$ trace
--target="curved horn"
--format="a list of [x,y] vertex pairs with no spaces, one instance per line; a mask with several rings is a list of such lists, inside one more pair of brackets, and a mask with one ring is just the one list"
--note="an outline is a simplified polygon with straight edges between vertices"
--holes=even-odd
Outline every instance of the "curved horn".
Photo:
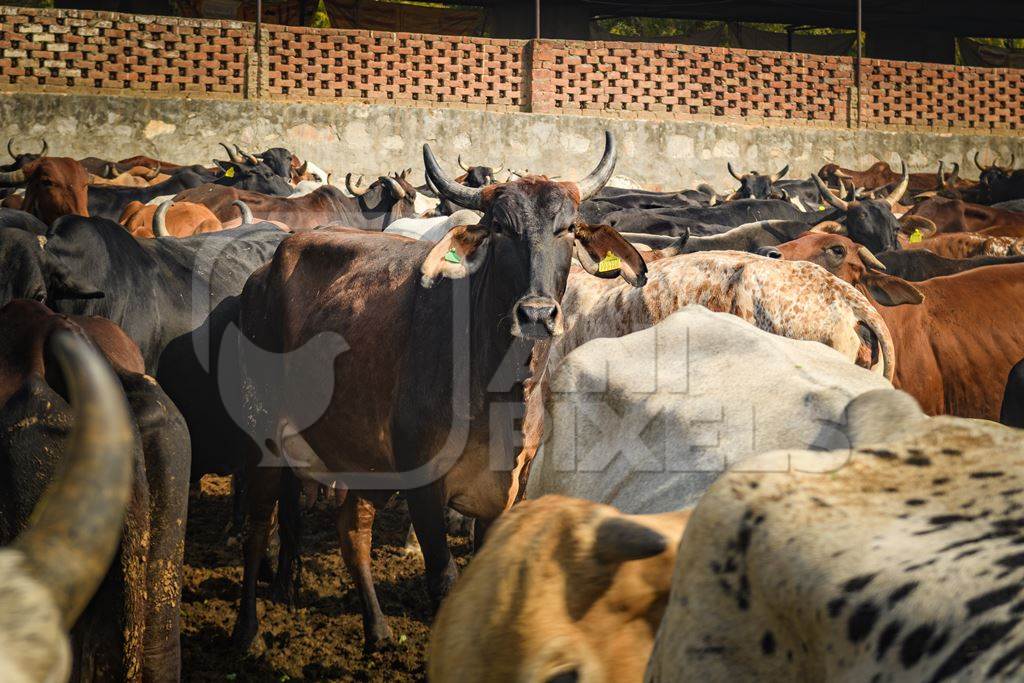
[[18,185],[26,182],[26,174],[24,169],[18,169],[8,172],[0,172],[0,186],[7,185]]
[[46,156],[48,149],[48,143],[44,137],[42,140],[43,143],[39,156]]
[[876,270],[885,271],[887,267],[866,247],[862,246],[858,246],[857,252],[863,262],[871,268]]
[[13,149],[13,137],[11,137],[7,144],[7,149],[8,153],[11,157],[11,158],[16,160],[16,155]]
[[742,181],[742,177],[736,173],[732,165],[731,161],[727,161],[727,168],[731,176],[738,181]]
[[237,148],[233,149],[223,142],[217,143],[224,148],[228,155],[229,160],[235,163],[242,163],[242,159],[238,153]]
[[470,169],[464,165],[461,159],[461,154],[459,154],[458,157],[458,164],[461,169],[468,172]]
[[297,175],[300,177],[304,176],[307,172],[308,168],[308,160],[303,162],[303,163],[296,171]]
[[396,199],[400,200],[406,197],[406,191],[397,180],[388,176],[380,176],[381,180],[386,183],[392,188],[392,192],[396,197]]
[[503,161],[497,168],[493,169],[492,170],[492,177],[495,176],[503,170],[504,170],[505,166],[504,167],[505,162],[504,159]]
[[61,330],[54,333],[46,344],[61,366],[77,418],[67,446],[67,466],[62,476],[54,481],[36,506],[29,528],[14,541],[13,547],[23,554],[34,578],[49,590],[61,615],[65,630],[73,625],[106,574],[118,546],[132,482],[132,434],[126,401],[121,388],[106,362],[90,344],[73,333]]
[[602,157],[596,168],[587,176],[576,183],[580,193],[580,202],[584,201],[597,194],[611,178],[617,161],[617,153],[614,139],[610,131],[605,131],[605,149]]
[[444,174],[428,144],[424,143],[423,152],[425,169],[428,179],[439,192],[441,196],[462,207],[478,210],[482,210],[482,188],[470,188],[454,181]]
[[958,180],[960,166],[958,162],[953,162],[953,169],[945,181],[945,185],[950,188],[954,188]]
[[982,166],[979,160],[980,151],[976,151],[973,158],[976,165],[979,170],[982,171],[988,170],[983,166]]
[[812,227],[808,232],[842,235],[846,235],[848,234],[845,226],[835,221],[827,220],[829,221],[824,221]]
[[238,208],[240,212],[242,225],[245,225],[254,223],[254,218],[251,210],[246,203],[241,200],[236,200],[231,203]]
[[[363,189],[359,189],[358,186],[353,186],[352,181],[352,173],[347,173],[345,177],[345,184],[346,188],[350,194],[356,197],[359,197],[366,193],[369,188]],[[360,183],[362,177],[360,175]]]
[[154,214],[152,229],[155,237],[170,237],[166,227],[166,214],[173,204],[173,200],[168,200],[161,203]]
[[907,190],[909,182],[909,172],[906,163],[901,161],[902,166],[901,179],[898,185],[889,195],[885,200],[891,208],[895,208]]
[[242,152],[242,156],[244,157],[244,161],[252,165],[256,165],[261,162],[254,156],[250,154]]
[[152,181],[156,179],[160,175],[161,167],[160,162],[158,161],[154,170],[147,176],[143,178],[147,181]]
[[789,165],[787,164],[779,171],[771,177],[771,182],[773,183],[778,181],[785,177],[789,170]]
[[109,162],[105,162],[101,172],[101,177],[107,179],[113,179],[117,177],[117,173],[115,168],[113,164]]
[[938,163],[937,180],[937,187],[940,189],[945,186],[944,161],[940,160]]
[[848,202],[840,198],[833,193],[817,175],[813,175],[812,177],[819,191],[821,198],[826,202],[834,207],[843,211],[848,211],[849,207]]

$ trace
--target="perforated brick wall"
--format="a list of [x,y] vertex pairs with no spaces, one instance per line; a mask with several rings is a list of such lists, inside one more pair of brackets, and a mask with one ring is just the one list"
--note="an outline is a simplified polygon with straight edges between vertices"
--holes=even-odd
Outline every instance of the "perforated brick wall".
[[253,45],[252,30],[242,23],[140,16],[101,12],[0,7],[0,86],[39,87],[50,90],[56,89],[241,95],[245,87],[247,54]]
[[1016,130],[1024,124],[1021,96],[1024,91],[1024,71],[1015,69],[964,67],[864,59],[864,80],[861,89],[863,121],[869,127],[903,129],[910,127],[918,129],[941,130],[949,129]]
[[[264,25],[260,42],[251,23],[154,17],[101,12],[0,7],[0,90],[150,94],[325,101],[349,101],[510,111],[586,114],[624,118],[691,119],[844,127],[856,124],[854,63],[851,58],[664,44],[541,40],[523,41]],[[1023,70],[971,68],[865,59],[860,94],[860,125],[879,129],[1011,131],[1022,125]]]
[[269,95],[286,97],[343,98],[393,102],[456,105],[493,109],[519,110],[522,104],[523,72],[522,54],[525,41],[448,37],[418,34],[331,30],[274,26],[268,28],[266,71]]
[[537,50],[534,64],[544,70],[552,91],[549,107],[559,111],[580,111],[604,114],[611,112],[638,117],[677,118],[718,116],[847,125],[848,90],[853,84],[853,67],[851,58],[690,46],[604,42],[566,43],[543,41],[547,44]]

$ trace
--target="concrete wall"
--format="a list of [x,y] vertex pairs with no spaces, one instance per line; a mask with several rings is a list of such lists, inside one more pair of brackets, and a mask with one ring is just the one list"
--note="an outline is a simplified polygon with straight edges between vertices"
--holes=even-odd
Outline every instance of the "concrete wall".
[[680,189],[707,182],[721,189],[735,186],[724,165],[730,159],[736,168],[774,171],[787,162],[793,166],[789,177],[807,177],[828,159],[860,169],[874,162],[873,152],[893,161],[900,154],[915,171],[933,170],[939,158],[962,163],[965,175],[977,175],[971,160],[977,150],[985,161],[997,154],[1006,164],[1012,152],[1024,162],[1024,138],[1017,136],[949,135],[824,129],[807,126],[752,127],[711,123],[604,119],[600,117],[487,112],[464,109],[253,102],[47,94],[0,94],[0,140],[17,137],[19,147],[35,148],[41,135],[49,139],[51,154],[75,157],[96,156],[115,160],[139,153],[181,163],[208,163],[212,157],[225,157],[218,141],[233,141],[248,151],[283,145],[333,173],[340,184],[345,172],[376,174],[412,167],[416,179],[422,178],[421,145],[427,141],[452,175],[458,172],[457,154],[468,163],[487,163],[574,179],[590,170],[601,154],[604,128],[612,131],[621,147],[617,174],[654,189]]

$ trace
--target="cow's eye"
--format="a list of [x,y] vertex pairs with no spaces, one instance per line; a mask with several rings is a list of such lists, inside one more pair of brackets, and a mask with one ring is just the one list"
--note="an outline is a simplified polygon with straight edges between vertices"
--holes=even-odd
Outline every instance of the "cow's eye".
[[844,246],[840,245],[835,245],[828,247],[827,252],[828,250],[829,255],[839,259],[844,258],[846,254],[846,250]]

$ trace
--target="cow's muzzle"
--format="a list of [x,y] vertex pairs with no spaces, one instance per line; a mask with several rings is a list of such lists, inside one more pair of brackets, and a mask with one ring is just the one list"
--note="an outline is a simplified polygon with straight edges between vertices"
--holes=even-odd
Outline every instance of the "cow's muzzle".
[[519,337],[539,340],[561,335],[564,331],[562,312],[559,303],[550,297],[536,296],[528,296],[518,300],[513,309],[512,335]]

